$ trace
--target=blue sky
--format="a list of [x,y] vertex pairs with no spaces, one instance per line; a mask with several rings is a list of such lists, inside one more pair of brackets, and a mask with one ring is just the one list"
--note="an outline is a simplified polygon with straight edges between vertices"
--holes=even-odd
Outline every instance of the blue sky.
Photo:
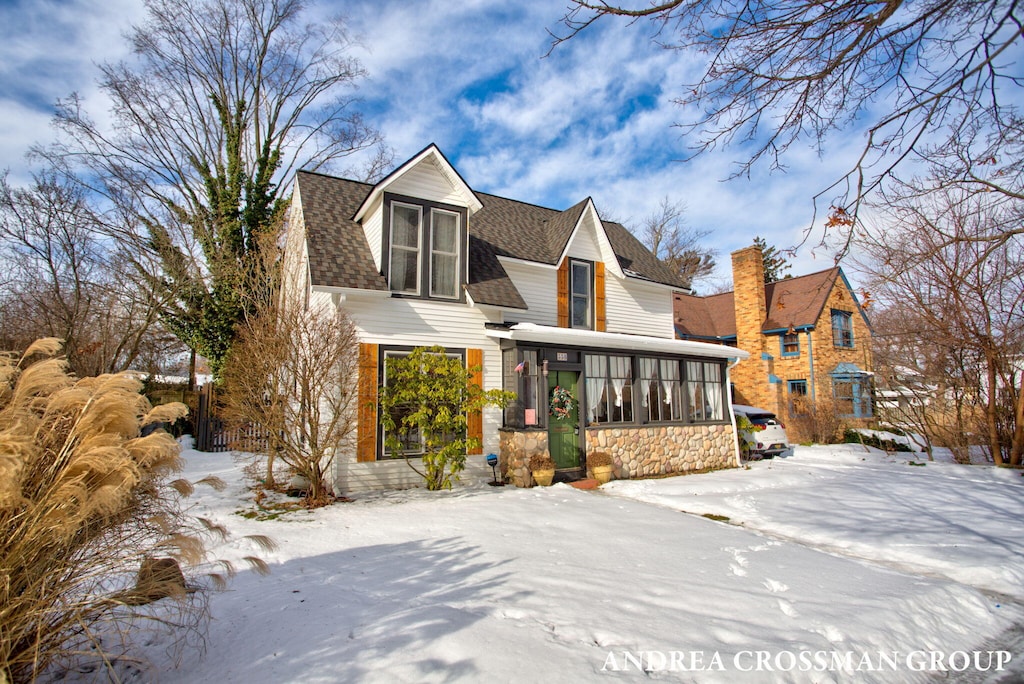
[[[598,24],[545,56],[566,4],[561,0],[415,0],[362,0],[355,2],[320,2],[315,12],[346,15],[358,44],[354,49],[369,74],[360,87],[363,112],[403,161],[434,141],[474,189],[561,209],[591,195],[603,215],[630,225],[655,211],[662,198],[685,202],[689,224],[713,232],[704,242],[718,251],[717,283],[728,283],[728,252],[749,245],[757,234],[781,249],[799,244],[812,224],[812,197],[843,173],[855,158],[863,139],[856,134],[835,137],[824,156],[807,146],[789,149],[785,173],[757,167],[750,177],[724,181],[746,155],[741,147],[722,149],[687,162],[688,144],[675,124],[695,115],[671,102],[701,66],[695,55],[659,48],[651,39],[652,25],[610,21]],[[142,0],[18,0],[0,3],[0,20],[6,28],[0,54],[0,167],[10,169],[12,182],[23,182],[30,168],[23,156],[31,144],[53,138],[49,122],[54,101],[74,91],[83,95],[92,117],[102,119],[106,108],[96,84],[96,63],[127,55],[122,31],[143,16]],[[832,255],[818,245],[820,229],[792,259],[794,275],[831,267]]]

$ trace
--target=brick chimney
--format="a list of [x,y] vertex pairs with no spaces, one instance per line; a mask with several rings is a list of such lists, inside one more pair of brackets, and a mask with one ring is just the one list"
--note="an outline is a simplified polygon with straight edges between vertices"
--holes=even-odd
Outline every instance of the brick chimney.
[[732,372],[732,378],[736,388],[736,402],[770,409],[774,407],[767,387],[769,368],[762,356],[766,350],[762,327],[766,318],[766,301],[764,279],[763,254],[757,246],[751,246],[731,253],[733,276],[735,317],[738,347],[750,353],[750,358],[737,365]]

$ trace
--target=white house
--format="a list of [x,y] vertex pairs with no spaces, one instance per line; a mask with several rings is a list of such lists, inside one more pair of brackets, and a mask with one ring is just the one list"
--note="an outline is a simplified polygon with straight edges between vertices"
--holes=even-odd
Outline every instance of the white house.
[[[618,478],[732,467],[739,463],[728,396],[730,364],[748,356],[744,351],[720,345],[674,339],[673,294],[685,286],[620,224],[602,221],[589,197],[563,212],[474,191],[433,144],[374,185],[307,172],[297,173],[286,254],[285,287],[304,306],[342,306],[357,327],[360,343],[358,446],[336,457],[334,484],[336,492],[414,486],[421,480],[403,461],[418,456],[417,444],[395,454],[385,449],[376,409],[377,388],[386,384],[385,359],[418,346],[440,345],[480,370],[477,381],[487,388],[506,388],[519,397],[510,408],[488,410],[470,424],[470,432],[482,438],[482,451],[469,457],[464,477],[490,477],[483,453],[500,452],[503,473],[521,471],[532,452],[549,450],[564,480],[585,474],[587,455],[601,450],[613,456]],[[572,397],[570,415],[561,418],[548,409],[556,385]]]

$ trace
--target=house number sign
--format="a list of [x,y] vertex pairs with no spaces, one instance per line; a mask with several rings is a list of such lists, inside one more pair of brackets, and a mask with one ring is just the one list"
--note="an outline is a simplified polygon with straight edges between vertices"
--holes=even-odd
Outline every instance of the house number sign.
[[568,352],[556,352],[556,360],[560,362],[568,362]]

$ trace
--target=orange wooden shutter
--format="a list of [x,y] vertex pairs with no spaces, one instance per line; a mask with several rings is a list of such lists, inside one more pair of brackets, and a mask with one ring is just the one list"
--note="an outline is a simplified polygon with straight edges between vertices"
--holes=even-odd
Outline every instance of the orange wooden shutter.
[[[471,439],[475,438],[481,441],[479,446],[471,448],[467,454],[481,454],[483,450],[482,442],[483,436],[482,411],[471,411],[467,417],[467,437]],[[469,382],[483,389],[483,374],[482,370],[483,356],[482,349],[467,349],[467,367],[471,373]]]
[[376,460],[377,450],[377,435],[378,375],[378,346],[373,344],[359,343],[359,363],[357,389],[358,393],[357,456],[357,462],[371,462]]
[[595,271],[595,331],[606,331],[607,327],[606,316],[605,277],[605,264],[597,261]]
[[557,323],[558,327],[569,328],[569,262],[566,258],[559,267],[557,273]]

